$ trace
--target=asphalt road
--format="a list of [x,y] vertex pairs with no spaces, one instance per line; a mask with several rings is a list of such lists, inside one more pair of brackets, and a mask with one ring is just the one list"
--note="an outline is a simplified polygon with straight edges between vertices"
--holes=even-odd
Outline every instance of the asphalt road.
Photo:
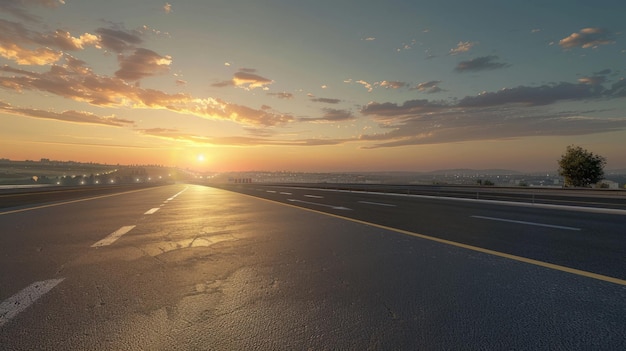
[[[622,215],[402,197],[372,197],[368,195],[242,187],[238,191],[261,194],[270,201],[220,189],[191,185],[169,185],[63,202],[0,209],[0,349],[126,350],[373,349],[521,349],[626,350],[626,296],[623,231],[626,216]],[[509,247],[519,247],[514,256],[497,250]],[[546,245],[550,246],[531,260],[523,260]],[[591,253],[575,259],[585,246]],[[541,258],[560,257],[555,265]]]

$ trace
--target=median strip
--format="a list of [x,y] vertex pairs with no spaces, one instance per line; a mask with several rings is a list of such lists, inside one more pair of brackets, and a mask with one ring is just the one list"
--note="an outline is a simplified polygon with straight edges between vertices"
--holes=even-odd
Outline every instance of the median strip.
[[11,297],[7,299],[0,304],[0,327],[1,327],[21,312],[30,306],[38,299],[64,280],[64,278],[54,279],[43,281],[35,282]]

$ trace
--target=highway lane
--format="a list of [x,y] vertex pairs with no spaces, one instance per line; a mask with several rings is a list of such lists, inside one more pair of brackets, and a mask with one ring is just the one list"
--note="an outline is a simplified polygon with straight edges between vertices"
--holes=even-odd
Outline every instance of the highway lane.
[[[0,210],[0,247],[2,251],[0,258],[0,266],[3,267],[0,277],[0,299],[5,298],[9,292],[35,278],[42,278],[62,273],[67,262],[80,253],[80,249],[89,246],[98,239],[115,230],[123,223],[136,220],[137,216],[144,212],[145,203],[150,201],[146,199],[163,188],[142,188],[136,189],[118,188],[116,193],[107,192],[104,196],[101,192],[92,193],[91,199],[82,192],[70,192],[62,197],[67,198],[66,202],[49,202],[45,196],[37,198],[43,203],[34,205],[29,208],[22,206]],[[56,193],[51,197],[57,199]]]
[[[623,319],[626,308],[626,289],[620,285],[407,235],[395,231],[249,197],[218,189],[198,186],[172,185],[109,197],[18,212],[0,214],[0,273],[0,319],[5,303],[36,282],[57,283],[30,306],[0,325],[0,345],[6,350],[58,349],[123,350],[229,349],[624,349],[626,330]],[[104,246],[92,246],[129,225],[133,228]],[[395,207],[366,197],[356,204],[386,209]],[[302,201],[320,203],[319,194],[303,194]],[[29,289],[33,294],[47,289]]]
[[367,222],[488,249],[626,280],[626,243],[624,239],[626,224],[626,210],[588,208],[532,204],[527,204],[447,198],[412,196],[408,195],[337,191],[323,189],[254,185],[228,186],[224,188],[246,194]]

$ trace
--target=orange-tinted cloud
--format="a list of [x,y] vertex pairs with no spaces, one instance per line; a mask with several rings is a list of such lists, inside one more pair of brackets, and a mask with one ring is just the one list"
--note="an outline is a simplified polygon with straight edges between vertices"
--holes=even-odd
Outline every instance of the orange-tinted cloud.
[[12,73],[9,75],[0,75],[0,86],[17,91],[31,90],[36,91],[42,91],[77,101],[81,101],[98,106],[158,109],[164,109],[179,113],[193,115],[205,118],[229,120],[246,125],[256,125],[269,126],[285,124],[294,120],[293,116],[262,109],[255,109],[241,105],[229,103],[219,99],[209,98],[199,98],[183,93],[170,94],[165,92],[153,89],[144,89],[134,84],[130,84],[120,78],[97,75],[88,68],[79,60],[68,58],[65,65],[52,65],[49,71],[43,73],[12,68],[8,66],[0,67],[0,72]]
[[264,90],[268,90],[267,86],[273,83],[274,81],[264,77],[258,75],[254,73],[256,70],[247,68],[243,68],[234,74],[232,80],[224,81],[212,84],[212,86],[217,87],[226,87],[231,86],[240,87],[247,90],[251,90],[256,88],[260,88]]
[[172,60],[170,56],[162,56],[150,50],[142,48],[137,48],[132,55],[128,56],[121,54],[118,57],[120,69],[114,73],[116,77],[127,80],[139,80],[145,77],[169,72],[169,65],[171,64]]
[[614,43],[609,32],[604,29],[598,28],[584,28],[577,33],[573,33],[567,37],[559,41],[560,46],[566,49],[578,47],[585,48],[594,48],[600,45],[605,45]]
[[34,118],[56,120],[64,122],[83,124],[91,124],[121,127],[133,125],[135,123],[130,120],[120,119],[113,116],[102,117],[92,113],[84,111],[78,111],[70,110],[59,113],[56,112],[29,108],[20,108],[14,107],[7,103],[0,101],[0,111],[4,113],[21,116]]

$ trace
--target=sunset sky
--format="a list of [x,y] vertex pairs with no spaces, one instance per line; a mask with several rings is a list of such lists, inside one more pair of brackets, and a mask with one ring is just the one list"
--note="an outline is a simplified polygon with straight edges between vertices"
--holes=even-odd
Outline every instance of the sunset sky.
[[44,158],[117,164],[157,164],[209,171],[280,170],[303,171],[426,171],[450,168],[503,168],[524,171],[554,170],[567,145],[576,144],[607,158],[607,170],[626,167],[626,1],[562,1],[446,1],[388,0],[384,1],[190,0],[154,1],[0,0],[0,158],[19,160]]

